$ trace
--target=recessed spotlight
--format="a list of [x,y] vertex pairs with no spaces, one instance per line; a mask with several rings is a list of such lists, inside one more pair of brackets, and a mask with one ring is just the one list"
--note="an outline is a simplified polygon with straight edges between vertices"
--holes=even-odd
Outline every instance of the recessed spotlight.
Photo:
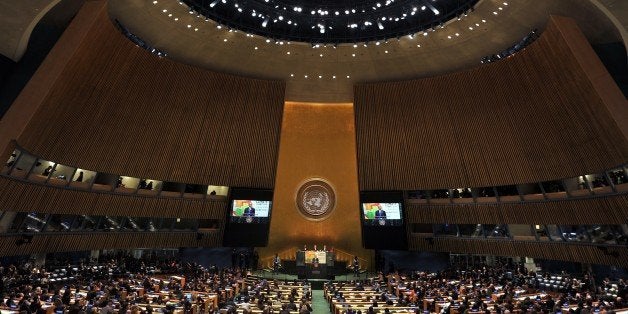
[[385,53],[388,54],[388,50],[385,50]]
[[253,48],[256,50],[258,50],[258,47],[256,46]]
[[349,79],[351,77],[348,75],[345,77]]
[[305,77],[307,80],[308,76],[309,75],[304,75],[304,79]]
[[318,55],[321,57],[323,57],[323,54]]
[[323,77],[320,75],[317,77],[320,79]]
[[331,77],[334,79],[336,79],[336,76],[334,75]]
[[355,57],[357,55],[353,54],[352,53],[352,57]]
[[174,21],[178,21],[178,18],[174,18]]
[[223,41],[226,42],[229,40],[225,38]]
[[290,77],[294,77],[294,74],[290,74]]

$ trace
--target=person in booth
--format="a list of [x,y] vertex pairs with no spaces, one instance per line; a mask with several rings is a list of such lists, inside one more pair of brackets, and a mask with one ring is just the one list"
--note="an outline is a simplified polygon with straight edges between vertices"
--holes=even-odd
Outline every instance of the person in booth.
[[255,209],[250,201],[247,206],[244,210],[243,215],[245,217],[254,217],[255,215]]

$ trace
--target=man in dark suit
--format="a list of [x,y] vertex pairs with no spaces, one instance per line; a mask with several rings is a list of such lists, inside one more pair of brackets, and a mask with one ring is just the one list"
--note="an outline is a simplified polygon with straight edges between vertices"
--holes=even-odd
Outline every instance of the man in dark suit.
[[251,203],[248,203],[248,206],[244,209],[243,216],[246,217],[254,217],[255,215],[255,209]]
[[378,209],[375,213],[375,219],[386,219],[386,213],[383,209],[379,208]]

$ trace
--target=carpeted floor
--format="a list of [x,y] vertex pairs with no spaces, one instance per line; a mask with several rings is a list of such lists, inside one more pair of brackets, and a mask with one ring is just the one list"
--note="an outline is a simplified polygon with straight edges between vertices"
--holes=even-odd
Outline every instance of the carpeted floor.
[[330,312],[329,304],[326,300],[324,296],[323,290],[312,290],[312,302],[313,314],[329,314]]

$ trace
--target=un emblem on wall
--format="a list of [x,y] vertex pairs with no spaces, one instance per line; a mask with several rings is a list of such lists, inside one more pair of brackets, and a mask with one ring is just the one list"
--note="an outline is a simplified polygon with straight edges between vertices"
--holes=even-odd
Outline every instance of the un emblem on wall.
[[301,185],[297,192],[296,199],[297,207],[299,211],[306,219],[313,220],[322,220],[328,217],[328,216],[333,210],[335,206],[335,194],[332,188],[328,183],[321,179],[310,179]]

